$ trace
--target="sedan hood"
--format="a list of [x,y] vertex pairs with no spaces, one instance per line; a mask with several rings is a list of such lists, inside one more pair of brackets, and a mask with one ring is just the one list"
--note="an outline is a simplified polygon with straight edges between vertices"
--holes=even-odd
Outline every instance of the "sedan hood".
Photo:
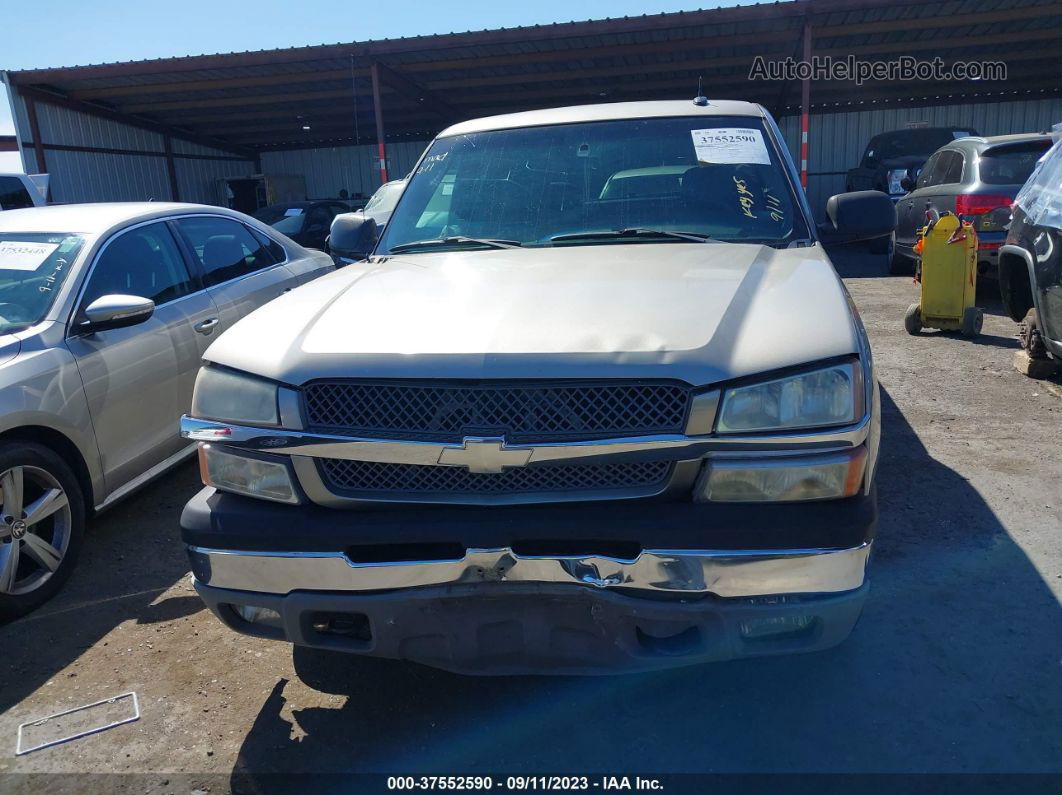
[[290,384],[334,377],[492,379],[527,378],[670,378],[700,385],[857,352],[858,332],[848,295],[820,246],[779,250],[754,244],[668,243],[577,246],[410,254],[341,269],[274,300],[227,330],[206,352],[206,360]]

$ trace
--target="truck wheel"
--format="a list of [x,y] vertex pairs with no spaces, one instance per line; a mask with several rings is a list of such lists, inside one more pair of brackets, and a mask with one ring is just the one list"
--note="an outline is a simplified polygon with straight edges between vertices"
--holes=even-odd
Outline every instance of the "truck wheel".
[[61,587],[73,569],[82,543],[85,520],[85,511],[81,489],[70,467],[51,449],[32,443],[0,444],[0,492],[3,498],[0,513],[0,622],[6,622],[30,612],[51,598]]
[[904,325],[907,332],[912,335],[918,335],[922,329],[922,323],[920,313],[920,304],[916,303],[909,306],[905,314],[904,321]]
[[977,336],[981,331],[983,324],[983,310],[977,307],[968,307],[964,312],[961,328],[961,332],[964,336],[971,337]]
[[1040,331],[1037,311],[1033,308],[1028,310],[1019,327],[1019,341],[1022,348],[1027,351],[1030,357],[1036,359],[1042,359],[1047,358],[1047,350]]

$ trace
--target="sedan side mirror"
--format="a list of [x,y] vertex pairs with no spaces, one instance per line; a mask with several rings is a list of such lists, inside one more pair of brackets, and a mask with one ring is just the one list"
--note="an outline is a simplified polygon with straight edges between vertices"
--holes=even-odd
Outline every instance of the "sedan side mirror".
[[897,216],[894,203],[888,195],[879,191],[858,191],[831,196],[826,203],[826,221],[817,227],[824,243],[846,243],[873,239],[890,235],[896,230]]
[[916,184],[914,179],[910,175],[906,175],[901,179],[900,184],[902,189],[907,192],[910,192],[915,189]]
[[156,305],[151,299],[135,296],[116,294],[100,296],[83,311],[83,319],[76,328],[80,334],[89,334],[101,331],[132,326],[145,322],[152,316]]
[[348,213],[337,215],[333,220],[329,236],[326,242],[329,250],[333,255],[356,261],[367,259],[375,247],[379,236],[375,220],[360,213]]

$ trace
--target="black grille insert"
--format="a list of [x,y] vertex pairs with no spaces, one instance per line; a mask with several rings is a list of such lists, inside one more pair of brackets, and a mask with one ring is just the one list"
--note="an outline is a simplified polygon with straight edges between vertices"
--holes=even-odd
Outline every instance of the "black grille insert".
[[304,388],[304,403],[308,427],[317,431],[375,438],[409,438],[424,441],[459,441],[465,436],[503,436],[511,443],[553,441],[684,432],[691,399],[691,388],[681,384],[657,382],[621,383],[610,382],[582,383],[521,383],[478,384],[329,381],[311,383]]
[[402,495],[482,495],[516,493],[583,492],[606,490],[632,490],[665,485],[672,465],[667,461],[611,463],[587,465],[551,465],[509,469],[499,474],[472,473],[464,467],[396,464],[323,458],[318,460],[325,485],[337,493],[364,493]]

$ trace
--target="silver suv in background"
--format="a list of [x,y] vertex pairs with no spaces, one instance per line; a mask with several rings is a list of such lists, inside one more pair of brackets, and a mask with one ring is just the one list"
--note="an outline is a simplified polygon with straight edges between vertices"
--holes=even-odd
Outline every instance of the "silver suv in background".
[[895,273],[914,272],[917,255],[914,250],[919,231],[927,222],[927,213],[939,215],[949,211],[972,222],[978,236],[978,275],[997,279],[999,250],[1004,245],[1011,222],[1011,207],[1017,194],[1053,142],[1049,135],[1031,133],[983,137],[968,137],[955,140],[942,147],[929,158],[916,181],[910,177],[903,177],[903,187],[912,191],[897,202],[897,225],[894,262],[890,263],[890,270]]
[[[876,525],[874,479],[880,436],[880,404],[869,339],[821,243],[892,235],[896,209],[886,194],[870,191],[831,197],[824,227],[815,226],[774,119],[758,104],[698,99],[693,102],[639,102],[532,111],[460,123],[442,132],[421,157],[368,263],[317,280],[240,321],[208,349],[182,433],[198,441],[206,488],[186,505],[181,522],[198,592],[221,620],[237,631],[327,649],[412,660],[469,673],[605,672],[827,648],[849,635],[867,594],[865,572]],[[375,223],[364,218],[365,240],[375,237]]]
[[334,267],[328,255],[304,249],[247,216],[220,208],[183,204],[139,203],[52,206],[0,212],[0,621],[21,615],[50,597],[69,574],[81,544],[86,516],[110,505],[193,452],[177,432],[176,421],[189,402],[202,353],[217,335],[274,297]]

